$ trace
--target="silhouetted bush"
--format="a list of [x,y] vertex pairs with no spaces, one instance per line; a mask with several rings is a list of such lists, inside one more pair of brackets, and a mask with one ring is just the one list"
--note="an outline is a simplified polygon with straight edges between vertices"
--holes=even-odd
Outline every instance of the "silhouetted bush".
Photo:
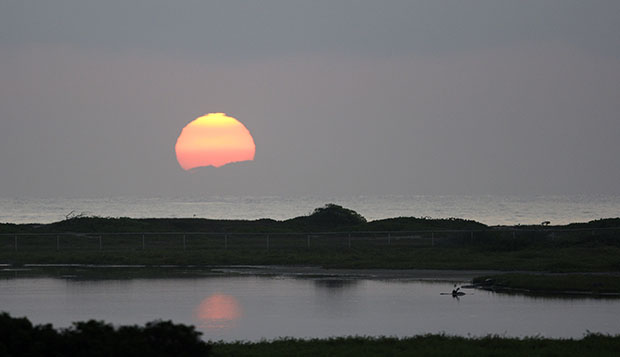
[[308,216],[297,217],[287,220],[286,223],[311,229],[320,229],[340,227],[351,227],[366,223],[366,219],[360,214],[354,211],[332,203],[329,203],[324,206],[317,208]]
[[586,223],[571,223],[566,226],[568,228],[609,228],[620,227],[620,218],[606,218],[600,219],[590,221]]
[[329,204],[315,209],[310,215],[293,218],[284,222],[290,226],[308,229],[327,229],[339,227],[351,227],[358,226],[367,222],[363,216],[354,211],[335,204]]
[[150,356],[160,357],[167,356],[208,356],[212,347],[200,339],[201,333],[195,330],[193,326],[188,326],[167,321],[159,321],[147,323],[145,327],[137,326],[125,326],[117,328],[100,321],[77,322],[70,328],[57,331],[50,324],[33,326],[27,318],[12,318],[8,313],[0,313],[0,356]]
[[354,225],[366,223],[366,219],[361,215],[354,211],[335,204],[326,204],[324,207],[316,208],[308,218],[314,224],[322,226]]
[[398,217],[394,218],[390,218],[377,220],[369,222],[364,226],[364,230],[375,231],[424,230],[435,229],[441,230],[462,229],[481,230],[489,228],[486,225],[475,221],[455,218],[444,218],[414,217]]

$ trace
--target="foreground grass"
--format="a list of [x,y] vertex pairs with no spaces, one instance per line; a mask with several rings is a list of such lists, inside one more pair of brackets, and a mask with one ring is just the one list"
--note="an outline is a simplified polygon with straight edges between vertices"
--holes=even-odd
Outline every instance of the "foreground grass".
[[42,264],[131,264],[154,265],[168,264],[183,265],[313,265],[328,268],[373,268],[396,269],[482,269],[512,271],[517,270],[562,272],[579,272],[620,271],[620,247],[610,246],[596,246],[590,247],[570,246],[554,248],[540,248],[534,247],[508,251],[490,251],[476,247],[416,247],[400,248],[396,247],[337,249],[228,249],[183,250],[179,249],[116,250],[46,251],[0,251],[0,263],[9,264],[16,266],[35,263]]
[[573,294],[620,294],[620,276],[614,275],[571,274],[567,275],[547,274],[521,274],[511,273],[491,276],[478,277],[473,280],[473,284],[478,284],[489,289],[498,290],[511,290],[545,294],[556,294],[560,293]]
[[371,337],[354,337],[304,340],[300,339],[284,339],[256,342],[206,342],[200,339],[200,334],[194,327],[165,321],[150,322],[143,326],[115,326],[99,321],[76,322],[69,329],[55,329],[50,325],[34,325],[26,318],[15,318],[6,313],[0,313],[0,355],[5,356],[211,356],[446,356],[587,356],[616,356],[620,350],[620,336],[609,336],[597,334],[590,334],[581,339],[511,338],[492,336],[481,338],[470,338],[439,335],[428,335],[405,338]]
[[251,343],[215,343],[212,347],[212,356],[617,356],[620,349],[620,336],[615,337],[590,334],[579,340],[531,338],[520,339],[495,336],[476,338],[453,337],[440,335],[427,335],[400,339],[396,338],[380,338],[358,337],[307,340],[289,339]]

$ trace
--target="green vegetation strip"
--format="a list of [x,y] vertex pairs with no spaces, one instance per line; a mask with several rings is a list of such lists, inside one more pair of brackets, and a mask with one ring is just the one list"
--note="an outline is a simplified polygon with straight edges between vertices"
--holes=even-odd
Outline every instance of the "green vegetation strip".
[[587,247],[575,246],[552,248],[535,248],[529,247],[511,251],[490,251],[482,247],[418,247],[405,249],[400,247],[323,249],[319,248],[303,249],[234,249],[174,250],[168,249],[80,251],[0,251],[0,263],[9,264],[13,267],[28,264],[103,264],[160,265],[164,264],[189,265],[304,265],[322,266],[326,268],[372,268],[395,269],[461,269],[480,270],[573,272],[620,271],[620,247],[600,246]]
[[620,217],[562,226],[532,226],[490,227],[478,222],[454,218],[442,219],[402,217],[368,221],[356,212],[333,204],[327,204],[308,215],[281,221],[269,219],[249,220],[169,219],[143,219],[72,216],[63,221],[47,224],[0,224],[0,263],[15,266],[26,264],[108,264],[152,265],[170,264],[181,265],[316,265],[328,268],[449,269],[475,269],[573,272],[620,271]]
[[498,275],[478,277],[473,280],[473,283],[490,290],[507,291],[526,292],[546,294],[570,294],[615,295],[620,294],[620,275],[601,274],[526,274],[509,273]]

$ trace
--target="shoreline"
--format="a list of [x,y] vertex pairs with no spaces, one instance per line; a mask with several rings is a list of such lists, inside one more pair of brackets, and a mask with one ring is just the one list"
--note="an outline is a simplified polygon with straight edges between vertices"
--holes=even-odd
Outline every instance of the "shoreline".
[[496,293],[538,296],[613,298],[620,298],[620,272],[615,271],[601,272],[578,272],[562,273],[531,271],[515,271],[456,269],[376,269],[362,268],[358,269],[326,268],[319,266],[251,265],[183,265],[75,264],[25,264],[17,266],[2,264],[0,268],[0,279],[14,279],[43,278],[77,280],[104,280],[213,278],[240,277],[252,277],[329,280],[377,280],[443,282],[456,283],[467,289],[478,289]]
[[230,266],[212,269],[215,271],[239,275],[262,276],[271,276],[321,278],[363,279],[368,280],[403,280],[465,282],[469,282],[474,278],[482,275],[497,274],[502,272],[494,270],[462,270],[448,269],[446,270],[434,269],[341,269],[337,268],[333,269],[316,266]]
[[[55,328],[51,325],[38,325],[31,323],[27,317],[13,317],[7,313],[0,313],[0,323],[7,331],[0,339],[0,348],[10,355],[46,355],[46,344],[52,345],[64,355],[70,355],[77,350],[83,355],[97,354],[114,355],[127,350],[127,346],[138,346],[138,354],[161,354],[162,347],[153,345],[151,341],[160,337],[164,330],[167,336],[164,355],[177,355],[181,350],[190,355],[233,356],[314,356],[318,355],[343,356],[359,355],[370,356],[401,355],[459,355],[476,356],[483,355],[546,356],[551,355],[574,356],[594,355],[601,356],[616,356],[620,343],[620,335],[616,335],[586,332],[581,338],[556,338],[537,335],[529,337],[514,337],[498,335],[472,336],[460,336],[437,333],[402,337],[386,336],[356,336],[320,338],[283,338],[255,341],[238,340],[229,342],[208,340],[192,325],[177,324],[171,321],[154,321],[141,325],[114,325],[101,321],[76,322],[69,329]],[[93,343],[93,336],[105,336],[105,343]]]
[[[117,273],[163,273],[161,277],[170,277],[166,273],[179,273],[179,277],[247,276],[306,278],[362,279],[367,280],[407,280],[461,282],[469,284],[475,277],[505,273],[497,270],[422,269],[342,269],[338,268],[334,269],[317,266],[254,265],[158,265],[102,264],[27,264],[19,265],[1,264],[0,273],[39,273],[52,277],[54,271],[75,271],[84,272],[112,274]],[[157,277],[157,274],[149,276]]]

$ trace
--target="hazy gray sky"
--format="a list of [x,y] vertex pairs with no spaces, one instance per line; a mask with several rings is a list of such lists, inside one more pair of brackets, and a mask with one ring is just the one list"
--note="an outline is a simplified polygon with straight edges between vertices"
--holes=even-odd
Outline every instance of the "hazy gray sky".
[[[455,1],[158,1],[46,1],[7,0],[0,2],[0,196],[28,196],[239,194],[505,194],[620,193],[620,1],[521,0]],[[173,146],[184,124],[207,112],[224,112],[241,120],[253,134],[257,148],[255,161],[185,172],[176,161]]]

